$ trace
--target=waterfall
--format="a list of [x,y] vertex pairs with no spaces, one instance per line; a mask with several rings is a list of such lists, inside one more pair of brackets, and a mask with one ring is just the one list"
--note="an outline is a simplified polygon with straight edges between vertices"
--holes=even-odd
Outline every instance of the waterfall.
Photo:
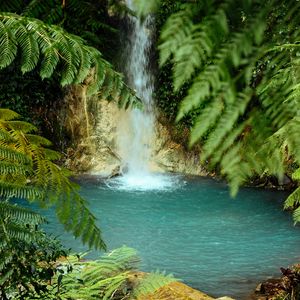
[[[151,49],[152,45],[151,35],[154,30],[154,20],[153,16],[149,15],[143,20],[133,16],[128,16],[130,24],[131,32],[125,50],[126,57],[125,68],[125,73],[129,86],[136,91],[137,96],[143,101],[143,109],[132,109],[125,115],[126,120],[121,123],[118,142],[120,155],[122,159],[122,165],[123,173],[140,175],[144,176],[150,173],[151,146],[154,133],[154,124],[155,120],[153,106],[153,95],[154,89],[153,76],[150,70],[149,53]],[[127,5],[130,9],[134,9],[133,5],[130,0],[127,0]]]
[[[126,56],[124,60],[124,70],[128,85],[135,90],[137,95],[143,101],[143,109],[129,109],[123,112],[123,116],[120,117],[118,129],[118,152],[121,158],[122,163],[121,170],[122,176],[108,180],[107,185],[112,188],[130,190],[163,190],[180,186],[177,176],[172,176],[161,174],[151,172],[152,147],[154,140],[154,134],[155,118],[153,98],[154,86],[154,80],[150,65],[149,56],[152,46],[152,35],[154,31],[154,16],[148,15],[145,19],[141,20],[133,16],[128,16],[130,28],[130,32],[128,41],[124,51]],[[125,0],[130,9],[134,10],[131,0]]]

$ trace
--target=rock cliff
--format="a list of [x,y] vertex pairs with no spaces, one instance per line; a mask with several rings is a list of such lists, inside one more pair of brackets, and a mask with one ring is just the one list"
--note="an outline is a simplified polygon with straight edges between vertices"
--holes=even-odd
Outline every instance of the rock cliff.
[[[116,103],[105,100],[101,100],[96,97],[87,98],[85,86],[74,86],[69,89],[65,97],[65,116],[64,125],[67,129],[72,139],[72,145],[68,150],[66,163],[67,167],[79,173],[89,172],[98,174],[102,176],[109,176],[112,174],[117,173],[121,165],[121,156],[118,145],[119,126],[125,126],[127,112],[123,109],[119,109]],[[150,143],[152,149],[151,162],[151,170],[159,172],[171,172],[195,175],[207,175],[206,171],[200,166],[199,159],[199,150],[188,151],[183,144],[174,140],[170,129],[171,125],[167,126],[157,121],[155,128],[155,133],[153,139]]]

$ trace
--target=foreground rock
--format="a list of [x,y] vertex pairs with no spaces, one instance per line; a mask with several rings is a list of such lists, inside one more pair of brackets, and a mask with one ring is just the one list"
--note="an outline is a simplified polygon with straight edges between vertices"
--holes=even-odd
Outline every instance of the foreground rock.
[[282,276],[281,278],[272,278],[265,281],[259,284],[256,288],[255,292],[251,296],[251,300],[276,300],[281,299],[296,300],[300,299],[300,266],[299,264],[287,269],[281,268]]
[[151,295],[147,295],[139,297],[137,300],[160,300],[164,299],[173,300],[181,300],[179,299],[186,300],[211,300],[215,299],[211,297],[204,293],[194,289],[182,283],[178,282],[173,282],[163,287],[162,287],[156,291],[156,292]]
[[[181,282],[175,281],[156,289],[156,291],[151,294],[142,295],[137,298],[137,300],[235,300],[226,296],[216,299],[198,290],[194,289],[187,285]],[[139,283],[141,279],[145,277],[148,274],[144,272],[133,272],[129,278],[128,282],[133,290]]]

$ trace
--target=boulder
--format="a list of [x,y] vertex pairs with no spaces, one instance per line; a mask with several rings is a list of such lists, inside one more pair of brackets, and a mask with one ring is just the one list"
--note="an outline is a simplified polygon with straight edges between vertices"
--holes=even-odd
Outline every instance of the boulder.
[[180,282],[173,282],[160,288],[157,291],[150,295],[141,296],[136,300],[160,300],[164,299],[169,300],[211,300],[215,299],[202,292],[194,289]]

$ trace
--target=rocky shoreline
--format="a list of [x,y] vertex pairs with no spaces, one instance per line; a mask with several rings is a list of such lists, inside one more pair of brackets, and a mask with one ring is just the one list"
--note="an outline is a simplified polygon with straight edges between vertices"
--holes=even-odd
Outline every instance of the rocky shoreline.
[[258,285],[253,293],[250,297],[251,300],[278,300],[282,299],[287,300],[296,300],[300,299],[300,264],[296,264],[291,267],[286,269],[280,268],[282,275],[280,278],[271,278],[264,281],[259,284]]

